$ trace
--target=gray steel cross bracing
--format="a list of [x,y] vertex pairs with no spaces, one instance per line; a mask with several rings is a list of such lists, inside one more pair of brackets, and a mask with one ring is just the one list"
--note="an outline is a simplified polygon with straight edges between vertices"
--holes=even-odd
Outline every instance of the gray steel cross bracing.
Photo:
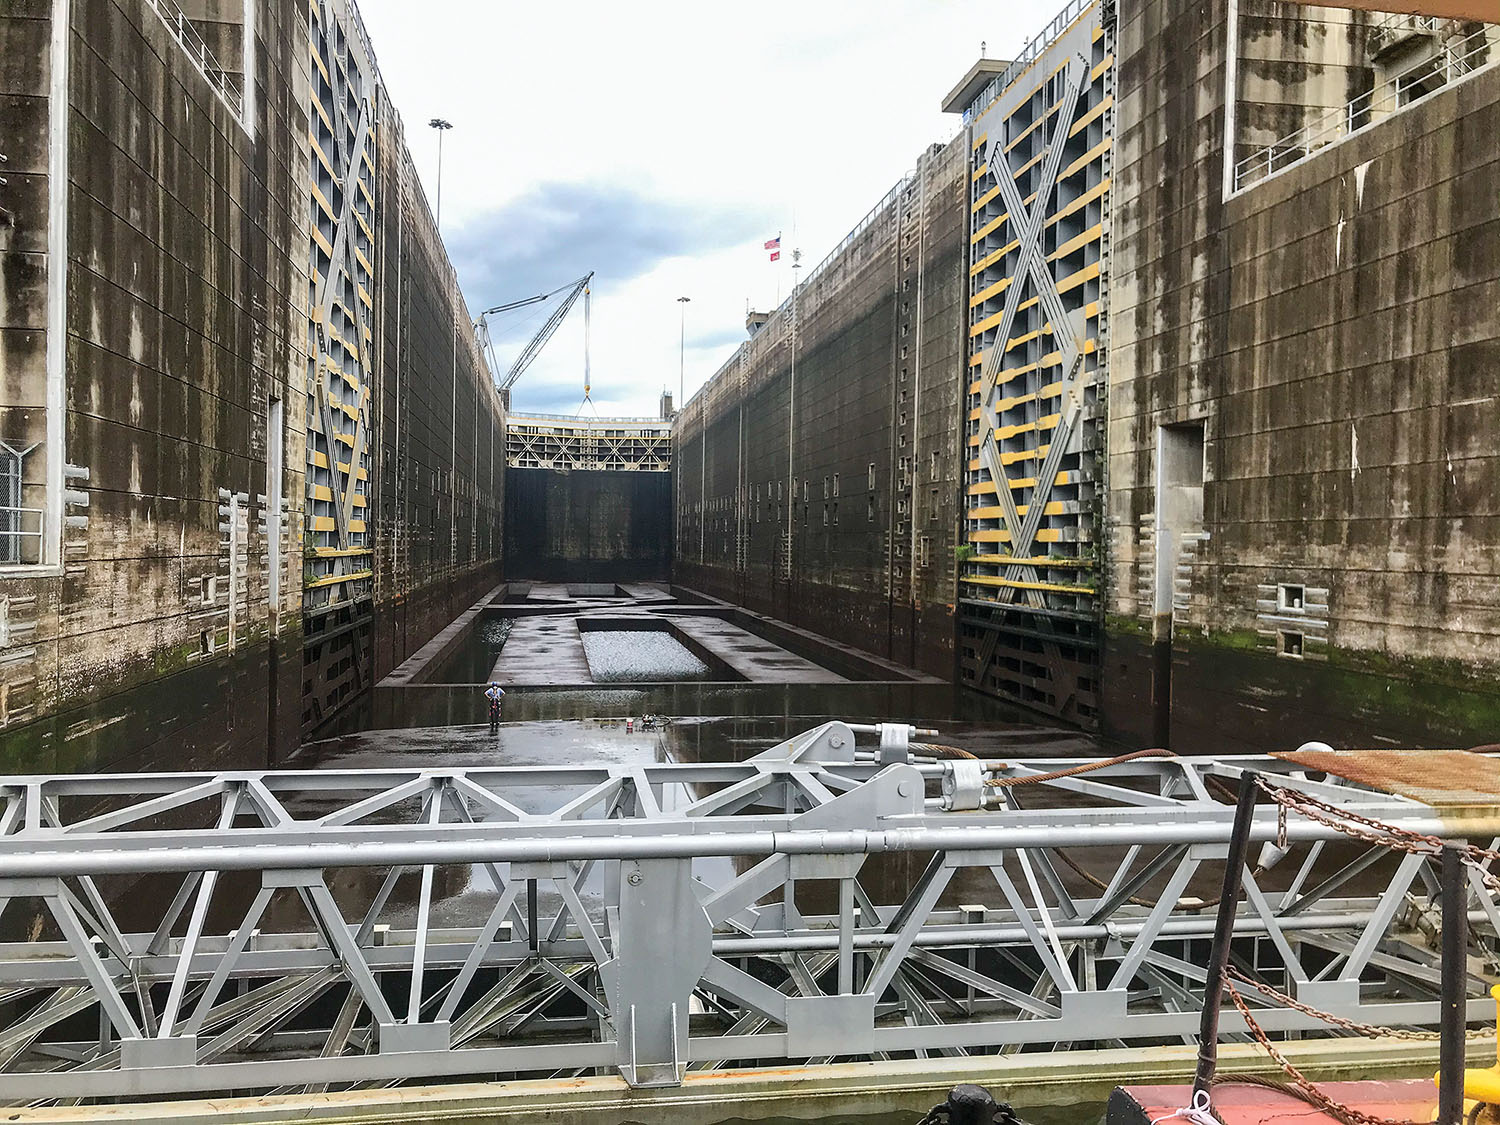
[[[1289,763],[1263,758],[1134,760],[1025,790],[1024,803],[964,779],[1025,780],[1076,761],[952,762],[911,757],[912,727],[861,728],[829,722],[740,763],[0,778],[0,927],[16,935],[39,916],[55,924],[35,940],[0,943],[0,1101],[395,1082],[476,1073],[539,1074],[613,1068],[638,1085],[674,1084],[695,1065],[879,1056],[894,1051],[958,1052],[1092,1041],[1140,1042],[1194,1035],[1204,976],[1197,964],[1215,923],[1201,866],[1224,856],[1234,809],[1210,797],[1209,778],[1232,781],[1247,767],[1391,825],[1440,836],[1457,820],[1405,799],[1298,775]],[[1432,891],[1424,857],[1403,859],[1396,879],[1365,870],[1358,848],[1327,826],[1291,816],[1281,866],[1252,876],[1234,928],[1240,951],[1268,985],[1365,1023],[1421,1025],[1438,1021],[1432,950],[1409,915]],[[1493,957],[1500,906],[1475,872],[1469,907],[1474,951]],[[1298,1011],[1268,1005],[1257,1017],[1272,1032],[1319,1030],[1324,1025]],[[928,856],[922,876],[908,884],[874,861],[880,855]],[[159,901],[149,932],[123,932],[116,918],[124,898],[132,916]],[[1464,830],[1486,840],[1500,832],[1492,810],[1472,810]],[[1269,806],[1256,814],[1254,841],[1275,841],[1278,820]],[[108,1033],[80,1042],[78,1019],[98,1012]],[[135,876],[166,893],[125,894]],[[1470,1018],[1489,1015],[1489,999],[1474,999]],[[1245,1030],[1226,1013],[1225,1034]]]
[[[979,394],[981,437],[979,452],[982,465],[989,472],[1010,538],[1009,551],[1016,560],[1029,557],[1063,459],[1072,449],[1072,438],[1083,408],[1083,329],[1067,311],[1050,268],[1042,239],[1077,106],[1090,71],[1085,60],[1076,56],[1068,60],[1063,77],[1063,89],[1036,187],[1026,206],[1001,132],[986,147],[985,161],[1016,232],[1017,254],[1000,321],[981,365]],[[997,380],[1023,298],[1029,291],[1041,304],[1059,351],[1063,373],[1060,414],[1040,467],[1029,470],[1035,482],[1024,518],[1012,493],[1012,479],[1003,466],[996,437],[998,425]],[[1042,621],[1041,657],[1060,696],[1059,711],[1067,710],[1062,700],[1069,696],[1065,656],[1049,625]],[[975,679],[984,684],[999,643],[998,634],[992,633],[984,639]],[[1047,608],[1047,598],[1041,589],[1016,587],[1008,595],[1040,611]],[[1018,584],[1034,566],[1016,561],[1005,568],[1005,579]]]

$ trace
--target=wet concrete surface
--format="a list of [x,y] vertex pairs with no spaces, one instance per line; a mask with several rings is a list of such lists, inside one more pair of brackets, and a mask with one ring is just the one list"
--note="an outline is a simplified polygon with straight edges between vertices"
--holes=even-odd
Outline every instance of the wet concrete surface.
[[[821,662],[818,652],[797,652],[728,618],[729,607],[705,607],[684,601],[657,584],[598,585],[531,583],[495,604],[475,608],[443,632],[444,643],[426,646],[426,664],[415,657],[381,683],[381,690],[414,686],[498,681],[507,687],[576,687],[599,682],[591,670],[581,633],[613,627],[672,634],[710,664],[711,675],[679,675],[665,669],[659,677],[631,676],[632,682],[664,682],[686,679],[777,684],[816,684],[889,679],[900,682],[929,680],[910,670],[873,665],[859,675]],[[836,665],[847,661],[847,655],[826,644],[826,659]],[[510,623],[502,635],[495,626],[502,620]]]
[[508,687],[512,685],[562,685],[591,683],[592,679],[575,616],[547,616],[516,619],[489,677]]
[[700,643],[747,681],[760,682],[838,683],[847,682],[846,678],[812,661],[794,654],[729,622],[709,617],[683,617],[671,619],[677,628]]

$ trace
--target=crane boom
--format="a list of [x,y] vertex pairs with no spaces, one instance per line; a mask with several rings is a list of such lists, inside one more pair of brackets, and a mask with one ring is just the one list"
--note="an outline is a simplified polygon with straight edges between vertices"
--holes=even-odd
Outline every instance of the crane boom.
[[502,378],[497,376],[497,388],[503,397],[508,398],[509,391],[551,338],[581,294],[586,294],[594,272],[589,273],[566,286],[550,292],[496,306],[481,313],[475,325],[481,347],[488,353],[492,373],[498,370],[489,333],[488,316],[527,306],[546,300],[567,288],[567,295],[523,349]]

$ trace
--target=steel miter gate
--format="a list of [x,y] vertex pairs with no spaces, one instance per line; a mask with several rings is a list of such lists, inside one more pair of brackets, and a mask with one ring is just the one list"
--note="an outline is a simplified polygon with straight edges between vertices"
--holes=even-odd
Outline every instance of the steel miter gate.
[[[1251,767],[1296,792],[1406,831],[1489,842],[1497,830],[1493,810],[1443,811],[1263,758],[1138,758],[1080,772],[1081,761],[982,761],[913,740],[913,728],[829,722],[741,763],[7,778],[0,790],[0,1099],[12,1103],[226,1090],[316,1090],[458,1076],[571,1075],[614,1068],[635,1086],[675,1085],[689,1069],[779,1062],[1190,1041],[1197,1028],[1206,953],[1234,807],[1218,791]],[[1439,967],[1429,916],[1436,883],[1430,856],[1395,852],[1269,805],[1258,810],[1253,839],[1267,845],[1246,877],[1233,954],[1239,973],[1319,1009],[1377,1025],[1437,1025]],[[1471,954],[1491,961],[1500,913],[1484,869],[1471,868]],[[1320,1018],[1243,990],[1269,1033],[1329,1030]],[[1469,1016],[1483,1020],[1493,1003],[1475,986]],[[1224,1032],[1242,1034],[1244,1021],[1226,1010]]]

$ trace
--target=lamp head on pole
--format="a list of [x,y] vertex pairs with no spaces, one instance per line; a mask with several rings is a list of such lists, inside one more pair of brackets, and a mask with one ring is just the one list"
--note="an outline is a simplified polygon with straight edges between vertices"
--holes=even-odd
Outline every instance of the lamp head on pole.
[[429,126],[435,129],[446,131],[453,128],[452,123],[444,119],[435,117],[429,121]]

